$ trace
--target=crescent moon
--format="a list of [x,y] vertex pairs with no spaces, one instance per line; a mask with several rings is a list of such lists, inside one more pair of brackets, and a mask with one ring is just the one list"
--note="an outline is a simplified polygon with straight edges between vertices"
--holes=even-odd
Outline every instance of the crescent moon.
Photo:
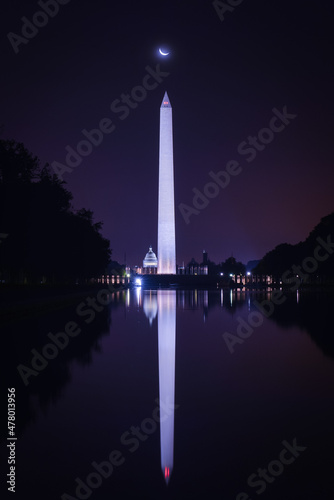
[[159,47],[159,51],[161,55],[165,56],[169,55],[169,52],[162,52],[164,51],[160,48]]

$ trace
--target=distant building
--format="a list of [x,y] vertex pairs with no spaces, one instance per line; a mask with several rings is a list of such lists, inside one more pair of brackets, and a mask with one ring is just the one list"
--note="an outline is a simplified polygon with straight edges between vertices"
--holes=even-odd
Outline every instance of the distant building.
[[178,272],[179,274],[194,275],[208,275],[208,254],[204,249],[203,254],[203,262],[199,264],[193,257],[186,267],[182,266],[183,267],[179,267]]
[[158,260],[155,253],[153,251],[151,245],[143,261],[143,266],[142,273],[145,274],[157,274]]

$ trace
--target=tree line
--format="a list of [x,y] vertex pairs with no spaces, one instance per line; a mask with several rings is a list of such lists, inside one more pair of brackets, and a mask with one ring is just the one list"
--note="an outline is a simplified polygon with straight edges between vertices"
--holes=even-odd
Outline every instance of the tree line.
[[94,213],[86,209],[74,210],[71,204],[73,197],[64,184],[51,170],[48,164],[42,167],[38,158],[30,153],[23,144],[12,140],[0,140],[0,235],[0,282],[25,283],[65,283],[84,282],[104,272],[111,257],[110,242],[101,235],[102,222],[93,223]]
[[253,272],[259,274],[265,274],[272,275],[278,279],[285,275],[297,275],[301,277],[302,281],[315,281],[316,278],[324,278],[325,280],[332,281],[334,277],[334,211],[332,213],[322,218],[305,240],[294,245],[286,243],[280,244],[266,254],[255,268]]

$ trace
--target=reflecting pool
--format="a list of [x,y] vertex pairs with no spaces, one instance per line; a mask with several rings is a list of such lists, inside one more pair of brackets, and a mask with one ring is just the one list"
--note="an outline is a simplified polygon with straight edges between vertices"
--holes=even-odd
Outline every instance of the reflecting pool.
[[[270,292],[222,290],[144,290],[140,287],[106,295],[104,304],[79,298],[75,305],[38,315],[3,322],[1,329],[5,347],[1,355],[3,376],[7,386],[16,388],[16,489],[18,498],[53,499],[164,499],[286,499],[333,499],[332,471],[334,442],[333,428],[334,414],[334,336],[332,322],[334,294],[321,291],[302,291],[277,295]],[[7,463],[6,441],[2,439],[1,458]]]

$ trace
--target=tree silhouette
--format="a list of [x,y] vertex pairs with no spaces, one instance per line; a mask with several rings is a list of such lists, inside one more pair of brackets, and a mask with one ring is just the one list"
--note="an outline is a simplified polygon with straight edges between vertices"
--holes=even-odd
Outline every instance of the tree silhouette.
[[94,223],[94,216],[91,210],[82,209],[75,212],[71,206],[72,195],[64,186],[64,182],[51,172],[48,164],[41,168],[38,158],[31,155],[23,145],[14,141],[0,141],[0,232],[9,234],[6,240],[0,247],[0,278],[14,282],[72,282],[78,280],[83,281],[102,273],[109,262],[111,253],[109,241],[100,234],[102,222]]
[[[334,278],[334,253],[331,254],[330,243],[334,241],[334,212],[324,217],[323,217],[317,226],[313,229],[305,240],[295,245],[285,243],[277,246],[265,255],[256,267],[253,272],[261,274],[270,274],[280,278],[285,271],[293,271],[292,266],[298,266],[305,267],[305,270],[310,269],[307,264],[314,266],[315,272],[309,271],[311,282],[317,276],[327,278]],[[325,246],[321,251],[319,259],[316,250],[319,246],[319,239],[324,242]],[[329,249],[326,257],[326,242]],[[298,274],[296,270],[295,274]]]
[[239,275],[241,275],[245,274],[245,265],[240,262],[237,262],[235,258],[232,256],[228,258],[221,264],[220,268],[222,273],[223,272],[227,277],[229,274]]

